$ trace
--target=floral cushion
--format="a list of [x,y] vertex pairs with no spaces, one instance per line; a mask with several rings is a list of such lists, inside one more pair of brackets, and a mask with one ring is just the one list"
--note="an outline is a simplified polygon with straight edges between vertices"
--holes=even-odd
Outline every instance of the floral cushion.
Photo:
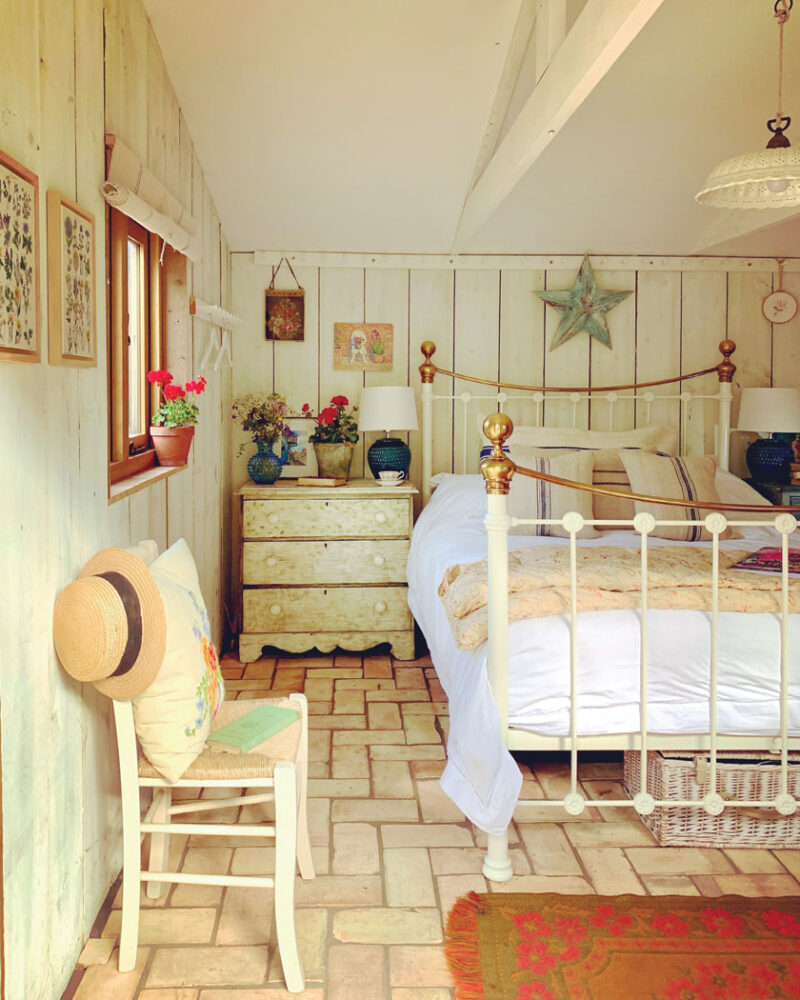
[[157,583],[166,611],[167,630],[164,660],[157,676],[150,686],[133,701],[134,723],[143,752],[153,766],[170,782],[176,781],[203,750],[212,720],[224,698],[224,687],[216,652],[211,638],[209,617],[201,593],[195,563],[186,541],[181,538],[151,564],[150,570]]

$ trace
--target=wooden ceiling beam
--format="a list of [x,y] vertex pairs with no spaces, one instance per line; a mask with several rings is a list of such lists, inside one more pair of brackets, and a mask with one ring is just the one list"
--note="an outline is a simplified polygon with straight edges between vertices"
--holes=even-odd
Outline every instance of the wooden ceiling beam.
[[589,0],[555,54],[549,66],[465,200],[453,243],[453,249],[461,249],[470,237],[479,231],[586,99],[665,0]]

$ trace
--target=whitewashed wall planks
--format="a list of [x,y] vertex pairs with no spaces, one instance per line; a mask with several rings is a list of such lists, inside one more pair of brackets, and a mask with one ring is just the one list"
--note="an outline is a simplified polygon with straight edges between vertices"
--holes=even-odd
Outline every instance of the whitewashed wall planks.
[[[4,487],[0,494],[0,551],[5,572],[0,580],[0,724],[2,728],[4,967],[7,1000],[61,996],[102,901],[122,862],[116,753],[109,702],[90,687],[77,685],[60,669],[53,651],[50,626],[54,597],[95,551],[108,545],[128,545],[147,535],[163,546],[184,534],[192,544],[198,524],[207,542],[196,555],[216,638],[221,639],[229,558],[228,533],[221,528],[229,490],[230,454],[228,428],[231,370],[217,371],[207,400],[201,399],[201,422],[189,469],[113,505],[107,500],[108,423],[105,280],[97,280],[98,366],[81,370],[47,365],[46,346],[41,365],[0,365],[0,448],[4,465]],[[193,149],[140,0],[7,0],[2,11],[13,30],[0,32],[0,147],[40,176],[40,266],[46,265],[46,190],[59,189],[96,214],[97,275],[105,276],[104,204],[98,190],[104,175],[104,133],[116,132],[143,157],[185,205],[193,204],[193,184],[203,208],[205,261],[189,268],[189,284],[202,268],[204,297],[229,307],[228,252],[201,172],[192,173]],[[47,345],[47,287],[44,273],[41,286],[42,342]],[[190,350],[178,361],[190,369],[194,362]]]
[[[306,401],[324,405],[334,392],[356,397],[361,384],[418,384],[419,344],[427,338],[436,342],[436,363],[459,372],[518,383],[554,386],[610,385],[663,378],[712,366],[721,359],[716,346],[726,335],[737,341],[735,397],[741,385],[769,384],[800,385],[800,319],[772,330],[761,314],[761,300],[778,278],[763,270],[764,260],[591,256],[597,282],[602,289],[630,290],[634,293],[607,314],[613,350],[581,334],[552,352],[549,348],[561,314],[537,298],[536,290],[571,288],[579,266],[543,268],[541,257],[501,257],[493,270],[488,256],[480,257],[482,266],[391,267],[392,262],[421,263],[415,258],[397,254],[368,259],[368,268],[346,266],[355,255],[318,255],[322,266],[313,267],[314,254],[289,255],[303,261],[302,282],[319,318],[319,332],[307,318],[305,343],[264,345],[263,336],[263,292],[270,279],[273,255],[233,253],[233,310],[246,320],[246,328],[237,333],[234,372],[236,391],[268,388],[287,393],[291,404]],[[395,324],[395,371],[375,376],[332,371],[333,322],[364,319]],[[497,408],[492,399],[472,400],[465,435],[462,400],[435,402],[434,472],[475,470],[481,416]],[[545,405],[545,421],[551,425],[609,427],[609,405],[604,398],[576,404],[551,398]],[[686,443],[692,454],[714,449],[712,409],[700,402],[686,409]],[[623,429],[645,421],[645,403],[616,403],[613,426]],[[435,384],[437,393],[491,397],[493,390],[439,377]],[[654,402],[651,420],[680,424],[682,408],[677,399]],[[533,422],[536,410],[532,402],[510,398],[505,408],[517,422]],[[733,434],[734,471],[747,476],[743,455],[750,437]],[[420,485],[419,437],[411,434],[412,479]],[[691,384],[691,391],[716,393],[717,377],[708,376]],[[800,293],[800,278],[791,262],[785,274],[784,286]],[[234,464],[234,483],[246,481],[244,461]],[[354,469],[367,469],[357,459]]]

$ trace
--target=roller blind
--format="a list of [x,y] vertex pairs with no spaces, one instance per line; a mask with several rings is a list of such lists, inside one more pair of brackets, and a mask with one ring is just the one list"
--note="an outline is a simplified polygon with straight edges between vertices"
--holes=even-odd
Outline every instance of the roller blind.
[[106,134],[106,145],[110,152],[106,180],[101,186],[101,193],[108,203],[152,232],[162,237],[164,241],[191,260],[196,262],[202,255],[202,240],[198,221],[194,218],[141,161],[138,156],[113,134]]

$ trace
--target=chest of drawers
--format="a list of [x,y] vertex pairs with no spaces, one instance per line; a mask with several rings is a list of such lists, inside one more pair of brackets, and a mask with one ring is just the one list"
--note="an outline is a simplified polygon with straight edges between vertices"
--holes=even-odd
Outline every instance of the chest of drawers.
[[335,488],[302,487],[283,480],[269,486],[245,485],[238,490],[240,553],[240,614],[239,659],[246,663],[258,658],[265,644],[298,653],[315,647],[325,653],[336,646],[358,651],[387,641],[398,660],[414,657],[414,625],[407,601],[406,565],[413,517],[414,486],[380,487],[372,480],[357,480]]

